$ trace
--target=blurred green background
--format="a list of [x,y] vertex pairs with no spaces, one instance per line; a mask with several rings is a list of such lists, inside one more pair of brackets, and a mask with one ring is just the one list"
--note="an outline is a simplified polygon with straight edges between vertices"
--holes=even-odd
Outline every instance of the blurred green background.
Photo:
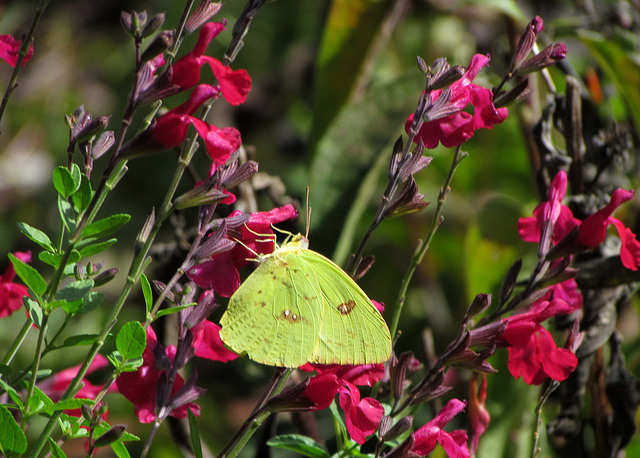
[[[386,169],[392,145],[403,132],[404,120],[412,113],[424,85],[415,56],[430,62],[443,55],[452,64],[468,65],[473,53],[489,53],[493,59],[474,82],[488,86],[497,85],[509,64],[511,47],[534,14],[545,20],[542,46],[557,40],[567,45],[569,65],[581,76],[593,70],[600,78],[606,98],[598,107],[603,116],[640,123],[633,111],[634,80],[639,74],[637,60],[625,69],[626,82],[605,65],[606,53],[621,49],[633,56],[633,26],[638,26],[631,1],[525,1],[279,0],[267,3],[257,15],[233,68],[247,68],[254,82],[247,102],[237,108],[218,102],[209,121],[219,126],[237,126],[271,191],[259,193],[262,211],[293,198],[304,203],[305,186],[311,186],[311,248],[332,257],[340,241],[343,255],[353,250],[371,221],[386,183]],[[35,55],[23,71],[0,128],[0,254],[35,248],[15,229],[18,220],[55,234],[59,223],[50,180],[52,167],[65,162],[68,133],[63,117],[81,104],[94,115],[112,114],[111,129],[117,130],[131,82],[134,49],[119,24],[120,10],[167,12],[166,28],[176,27],[184,4],[175,0],[86,2],[52,1],[35,33]],[[403,333],[395,352],[411,350],[424,362],[429,329],[437,355],[456,334],[463,313],[477,293],[496,293],[507,269],[517,258],[531,259],[534,248],[519,241],[516,226],[518,217],[528,214],[537,203],[526,132],[535,123],[548,94],[539,80],[533,81],[534,92],[527,102],[511,108],[509,119],[492,130],[480,130],[463,148],[470,153],[456,175],[444,212],[445,219],[414,278],[400,326]],[[216,451],[251,410],[271,370],[242,360],[227,365],[198,360],[199,384],[210,390],[201,400],[200,428],[208,445]],[[122,269],[120,274],[104,291],[114,295],[123,284],[135,235],[152,207],[158,207],[175,166],[176,153],[167,152],[129,162],[129,172],[110,196],[102,215],[123,211],[133,215],[116,248],[94,260]],[[489,406],[493,419],[478,456],[528,456],[538,389],[513,381],[506,368],[505,354],[500,352],[490,360],[501,372],[489,378]],[[401,279],[418,240],[424,237],[431,221],[434,203],[422,212],[384,222],[375,232],[364,254],[376,256],[376,263],[360,283],[371,297],[393,308]],[[421,192],[433,203],[450,165],[451,151],[440,147],[427,153],[436,159],[416,177]],[[0,33],[18,37],[28,29],[36,1],[14,1],[1,4]],[[133,418],[131,405],[115,394],[109,398],[111,423],[128,423],[131,431],[145,436],[149,428]],[[19,313],[0,321],[0,346],[7,346],[24,317]],[[82,353],[51,354],[44,363],[60,368],[81,362]],[[166,433],[156,438],[152,456],[175,456],[177,449]],[[230,31],[245,2],[228,1],[216,19],[226,17]],[[610,48],[603,54],[585,45],[584,28],[604,38]],[[227,30],[210,45],[207,54],[221,58],[232,35]],[[132,297],[122,321],[144,318],[140,295]],[[80,322],[83,334],[97,331],[102,323],[98,312]],[[208,160],[200,151],[193,164],[201,177],[207,174]],[[560,91],[564,86],[564,75],[553,67],[550,73]],[[350,234],[344,231],[349,212],[358,222]],[[0,82],[8,82],[11,68],[1,65]],[[187,37],[181,54],[191,49],[197,36]],[[430,420],[430,413],[424,408],[414,425]],[[160,240],[173,241],[173,232],[168,224]],[[637,316],[633,314],[629,338],[635,338]],[[183,213],[186,223],[195,221],[195,212]],[[171,108],[183,100],[176,96],[166,102]],[[98,163],[93,178],[97,179],[104,164]],[[203,67],[203,80],[210,81],[211,73]],[[188,190],[194,184],[187,179],[180,189]],[[539,456],[551,456],[550,446]],[[279,179],[286,193],[278,194]],[[321,428],[332,428],[324,418]],[[296,230],[305,230],[302,218]],[[466,399],[464,390],[453,394]],[[451,375],[466,379],[466,372]]]

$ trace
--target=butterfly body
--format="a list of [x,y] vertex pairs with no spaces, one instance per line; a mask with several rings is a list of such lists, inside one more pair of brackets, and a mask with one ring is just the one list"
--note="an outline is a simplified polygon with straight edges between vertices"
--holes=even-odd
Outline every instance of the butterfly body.
[[369,364],[385,362],[389,357],[391,349],[390,334],[384,319],[360,287],[339,267],[331,261],[318,253],[308,249],[308,240],[299,234],[271,254],[263,257],[263,262],[241,285],[231,298],[227,310],[222,317],[220,336],[225,344],[237,353],[245,353],[252,359],[263,364],[286,367],[297,367],[307,363],[334,364]]

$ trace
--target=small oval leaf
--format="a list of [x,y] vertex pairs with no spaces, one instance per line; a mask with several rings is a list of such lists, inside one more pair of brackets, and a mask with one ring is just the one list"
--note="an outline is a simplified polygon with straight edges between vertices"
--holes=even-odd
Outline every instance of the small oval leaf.
[[146,334],[142,325],[136,321],[125,324],[120,330],[116,339],[116,347],[123,359],[134,359],[142,356],[146,346]]

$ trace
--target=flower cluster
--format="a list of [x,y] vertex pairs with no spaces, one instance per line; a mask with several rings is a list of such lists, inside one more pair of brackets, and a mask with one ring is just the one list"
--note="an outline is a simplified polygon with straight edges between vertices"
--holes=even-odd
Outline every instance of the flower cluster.
[[[21,44],[21,41],[15,39],[10,35],[0,35],[0,58],[7,62],[10,66],[15,67],[17,63]],[[31,58],[34,52],[34,47],[32,42],[21,64],[23,67]]]

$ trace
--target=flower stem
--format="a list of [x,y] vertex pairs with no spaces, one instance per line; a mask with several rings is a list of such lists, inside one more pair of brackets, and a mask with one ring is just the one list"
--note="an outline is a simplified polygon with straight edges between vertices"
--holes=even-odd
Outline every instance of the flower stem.
[[468,154],[462,151],[461,146],[457,146],[455,151],[449,171],[443,186],[440,191],[436,207],[431,226],[424,241],[420,241],[412,258],[406,273],[402,281],[390,329],[392,338],[396,334],[401,313],[405,302],[409,284],[413,276],[418,265],[420,265],[438,228],[442,221],[442,210],[448,194],[453,177],[457,168],[461,162]]

